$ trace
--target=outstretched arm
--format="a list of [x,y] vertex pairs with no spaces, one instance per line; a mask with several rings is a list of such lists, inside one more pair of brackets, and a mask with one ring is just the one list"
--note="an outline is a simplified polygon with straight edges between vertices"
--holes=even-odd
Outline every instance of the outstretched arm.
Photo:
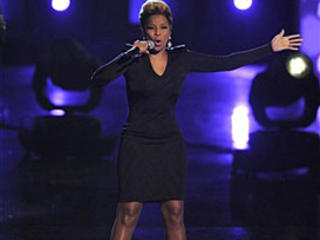
[[186,61],[190,71],[197,72],[211,72],[231,70],[246,65],[251,64],[256,61],[270,55],[274,52],[278,52],[284,50],[297,50],[303,40],[301,39],[299,34],[284,36],[284,29],[279,34],[274,37],[271,42],[262,46],[252,49],[244,51],[233,53],[229,55],[221,56],[217,56],[199,53],[191,51],[186,51]]

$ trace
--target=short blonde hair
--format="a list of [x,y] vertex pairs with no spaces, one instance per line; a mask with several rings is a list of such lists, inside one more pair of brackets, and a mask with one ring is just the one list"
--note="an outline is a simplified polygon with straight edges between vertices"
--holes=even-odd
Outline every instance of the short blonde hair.
[[139,14],[140,24],[143,31],[145,30],[145,26],[147,23],[148,19],[150,16],[159,14],[164,15],[167,19],[171,29],[172,29],[173,23],[173,19],[171,10],[167,3],[161,0],[147,0],[142,6]]

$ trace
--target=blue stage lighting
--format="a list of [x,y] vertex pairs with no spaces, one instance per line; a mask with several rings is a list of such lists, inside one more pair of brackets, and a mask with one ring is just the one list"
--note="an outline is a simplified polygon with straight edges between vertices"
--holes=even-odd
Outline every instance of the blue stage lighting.
[[139,13],[141,5],[146,1],[144,0],[130,0],[129,5],[129,19],[130,23],[135,24],[139,24]]
[[252,0],[234,0],[234,4],[236,7],[237,8],[240,10],[245,10],[249,9],[252,5]]
[[52,0],[51,5],[54,10],[59,11],[65,11],[70,5],[70,0]]
[[249,110],[248,106],[242,105],[238,105],[240,106],[235,107],[231,118],[232,122],[232,132],[233,148],[236,149],[246,149],[248,148],[249,136],[249,129],[250,125],[249,114]]
[[320,73],[320,54],[317,58],[317,69],[319,75]]
[[50,115],[53,116],[61,116],[61,117],[65,115],[65,111],[61,109],[54,109],[50,111]]
[[48,95],[48,99],[56,106],[74,106],[83,105],[89,100],[90,96],[90,91],[88,90],[82,91],[78,91],[66,90],[56,85],[52,82],[51,78],[47,78],[47,86],[46,90]]
[[307,14],[301,18],[301,35],[303,36],[304,42],[301,49],[308,55],[313,58],[314,57],[320,52],[320,47],[318,34],[320,33],[319,28],[320,30],[320,24],[319,17],[318,19],[315,15]]

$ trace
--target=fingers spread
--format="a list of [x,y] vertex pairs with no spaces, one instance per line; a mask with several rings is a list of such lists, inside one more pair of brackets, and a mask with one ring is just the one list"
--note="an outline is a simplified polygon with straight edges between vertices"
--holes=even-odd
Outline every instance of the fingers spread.
[[287,49],[295,51],[298,51],[300,49],[293,47],[288,47]]
[[288,39],[292,39],[295,38],[300,37],[300,34],[293,34],[295,35],[291,35],[287,36]]
[[299,38],[297,39],[291,39],[290,42],[300,42],[305,41],[303,39]]
[[301,46],[303,44],[299,43],[290,43],[290,46]]

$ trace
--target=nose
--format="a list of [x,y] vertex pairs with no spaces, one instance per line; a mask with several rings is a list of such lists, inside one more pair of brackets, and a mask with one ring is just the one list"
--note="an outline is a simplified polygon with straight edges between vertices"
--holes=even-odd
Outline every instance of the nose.
[[158,27],[155,31],[155,35],[158,36],[160,35],[160,29]]

